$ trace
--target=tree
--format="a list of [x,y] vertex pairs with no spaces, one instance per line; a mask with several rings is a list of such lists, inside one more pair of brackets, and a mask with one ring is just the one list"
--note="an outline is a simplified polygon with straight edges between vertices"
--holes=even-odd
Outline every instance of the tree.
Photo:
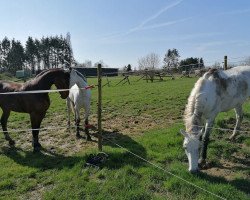
[[[19,49],[22,59],[22,63],[26,60],[34,74],[36,66],[39,71],[41,67],[41,62],[43,62],[45,70],[47,68],[66,66],[64,65],[70,66],[75,62],[72,51],[69,34],[67,37],[59,36],[44,37],[40,40],[29,37],[28,38],[25,44],[25,50],[24,49],[19,41],[15,41],[14,39],[10,42],[6,36],[1,42],[0,40],[0,65],[5,67],[7,69],[11,68],[12,73],[17,66],[16,64],[13,65],[13,63],[18,63],[20,61],[20,57],[13,57],[14,53]],[[21,48],[24,50],[25,56],[22,55]],[[87,65],[91,65],[91,61],[89,61]],[[11,62],[11,64],[7,62]]]
[[250,56],[248,57],[243,61],[243,65],[249,65],[250,67]]
[[84,65],[86,68],[91,68],[92,66],[92,61],[90,60],[85,60]]
[[32,73],[33,75],[35,72],[35,64],[36,50],[37,52],[36,46],[33,39],[31,38],[33,37],[28,37],[28,40],[26,42],[25,51],[26,59],[28,63],[30,66]]
[[199,68],[204,68],[205,67],[204,64],[203,58],[200,58],[199,63]]
[[160,64],[160,60],[159,55],[158,55],[154,53],[151,53],[147,55],[138,59],[138,64],[139,70],[150,69],[154,69],[158,68]]
[[193,68],[204,68],[204,66],[203,59],[201,58],[197,58],[189,57],[191,58],[187,58],[180,61],[180,66],[178,67],[182,70],[189,71]]
[[[65,60],[68,65],[69,66],[71,66],[74,62],[75,64],[74,55],[73,57],[73,52],[71,42],[71,36],[69,32],[68,32],[66,36],[65,42],[64,57]],[[92,66],[92,63],[91,64]]]
[[14,38],[11,42],[11,47],[9,52],[7,56],[8,67],[8,71],[12,73],[14,75],[17,70],[21,70],[24,64],[25,60],[25,54],[24,49],[20,41],[15,41],[15,39]]
[[168,49],[167,53],[166,53],[164,58],[163,60],[164,64],[164,68],[177,68],[179,63],[179,58],[180,56],[177,49],[173,48],[172,50],[170,49]]
[[219,62],[215,62],[212,66],[212,68],[222,68],[221,63]]
[[1,40],[0,42],[0,70],[2,70],[2,64],[3,60],[2,56],[3,54]]
[[98,66],[98,64],[102,64],[100,65],[104,68],[110,67],[106,64],[105,64],[103,60],[99,60],[101,61],[95,63],[94,66],[95,67],[97,68]]
[[44,64],[44,68],[49,68],[50,66],[50,58],[49,60],[50,54],[50,42],[48,37],[46,38],[43,37],[41,40],[40,48],[41,58]]
[[8,54],[10,50],[11,44],[10,40],[6,37],[2,40],[1,46],[1,50],[2,54],[1,58],[2,62],[1,60],[2,68],[3,66],[6,70],[8,65],[7,58]]
[[130,64],[129,63],[126,69],[127,72],[132,71],[132,68]]
[[36,38],[34,42],[35,46],[35,54],[36,60],[37,68],[40,72],[41,68],[41,44],[39,40],[37,39]]

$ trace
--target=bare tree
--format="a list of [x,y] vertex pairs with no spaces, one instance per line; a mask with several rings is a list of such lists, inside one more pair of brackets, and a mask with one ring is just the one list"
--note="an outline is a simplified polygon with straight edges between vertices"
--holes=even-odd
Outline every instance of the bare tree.
[[158,54],[152,53],[151,53],[147,55],[138,59],[138,64],[139,70],[150,69],[155,69],[159,68],[160,63],[160,59]]
[[86,68],[91,68],[92,66],[92,61],[90,60],[85,60],[84,64]]
[[243,63],[245,65],[249,65],[250,67],[250,56],[246,58]]
[[218,68],[216,69],[222,68],[223,68],[223,67],[220,62],[218,62],[216,61],[212,66],[212,68]]

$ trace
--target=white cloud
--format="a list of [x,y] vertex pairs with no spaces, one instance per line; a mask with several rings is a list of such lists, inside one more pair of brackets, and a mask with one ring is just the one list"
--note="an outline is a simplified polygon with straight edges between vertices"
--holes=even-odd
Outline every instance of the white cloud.
[[143,27],[151,21],[152,21],[157,18],[163,13],[172,8],[180,4],[183,0],[179,0],[179,1],[174,2],[171,4],[166,6],[162,9],[160,10],[156,13],[150,17],[144,20],[139,26],[135,27],[132,29],[130,30],[137,30]]
[[226,15],[231,15],[242,14],[250,12],[250,9],[243,9],[239,10],[235,10],[223,12],[215,14],[215,16]]
[[145,30],[158,28],[172,25],[176,24],[192,19],[192,17],[188,17],[190,18],[185,18],[173,21],[165,22],[166,23],[155,24],[147,26],[141,27],[140,30]]
[[183,0],[178,0],[166,6],[158,11],[153,15],[149,17],[143,21],[137,26],[136,26],[125,32],[119,32],[108,35],[100,39],[102,40],[111,39],[115,37],[124,36],[128,35],[135,32],[143,30],[152,29],[158,28],[175,24],[176,24],[187,20],[191,18],[186,18],[178,20],[168,22],[159,24],[154,24],[147,26],[146,25],[150,22],[158,18],[160,15],[173,8],[180,4]]

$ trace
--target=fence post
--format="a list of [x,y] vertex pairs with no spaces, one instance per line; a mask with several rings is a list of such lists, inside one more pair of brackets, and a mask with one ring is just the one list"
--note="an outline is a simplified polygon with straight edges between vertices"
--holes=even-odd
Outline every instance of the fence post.
[[227,56],[224,56],[224,70],[227,70]]
[[98,76],[98,147],[99,151],[102,151],[102,122],[101,124],[102,120],[102,68],[101,64],[98,64],[97,74]]

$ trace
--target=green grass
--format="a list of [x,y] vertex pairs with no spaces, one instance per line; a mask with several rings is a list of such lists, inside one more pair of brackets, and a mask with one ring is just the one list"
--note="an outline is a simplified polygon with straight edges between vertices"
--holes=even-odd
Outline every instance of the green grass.
[[[76,140],[73,128],[70,133],[65,129],[41,132],[40,139],[44,149],[40,154],[32,154],[31,133],[10,133],[17,143],[15,150],[9,147],[1,134],[0,139],[0,199],[27,199],[31,198],[36,199],[134,199],[215,199],[217,198],[169,174],[170,172],[198,186],[227,199],[249,199],[249,152],[249,135],[241,134],[234,144],[226,140],[231,133],[214,130],[211,136],[211,142],[208,148],[208,160],[212,162],[212,168],[204,171],[198,175],[192,175],[187,170],[188,165],[186,156],[182,148],[183,136],[179,133],[179,129],[183,128],[182,116],[189,93],[196,79],[192,78],[187,78],[172,80],[168,79],[162,82],[147,83],[142,80],[137,83],[138,77],[131,77],[131,85],[121,85],[115,86],[122,78],[110,78],[112,87],[103,87],[103,121],[104,137],[108,137],[112,142],[104,140],[103,150],[110,156],[100,169],[89,167],[83,167],[89,154],[98,152],[96,143]],[[50,94],[51,100],[51,106],[42,124],[43,127],[52,126],[66,126],[66,110],[65,101],[61,99],[58,94]],[[11,113],[8,127],[12,129],[21,129],[30,128],[29,115],[20,113]],[[232,128],[234,124],[234,111],[219,114],[216,120],[215,127]],[[95,88],[92,92],[92,114],[89,122],[96,125],[97,99],[97,92]],[[243,123],[243,130],[249,130],[250,105],[248,101],[244,106],[245,117]],[[119,145],[164,169],[164,171],[153,166],[136,157],[125,150],[118,147],[114,143]],[[89,84],[95,84],[97,79],[89,79]],[[219,175],[216,170],[221,170]]]

